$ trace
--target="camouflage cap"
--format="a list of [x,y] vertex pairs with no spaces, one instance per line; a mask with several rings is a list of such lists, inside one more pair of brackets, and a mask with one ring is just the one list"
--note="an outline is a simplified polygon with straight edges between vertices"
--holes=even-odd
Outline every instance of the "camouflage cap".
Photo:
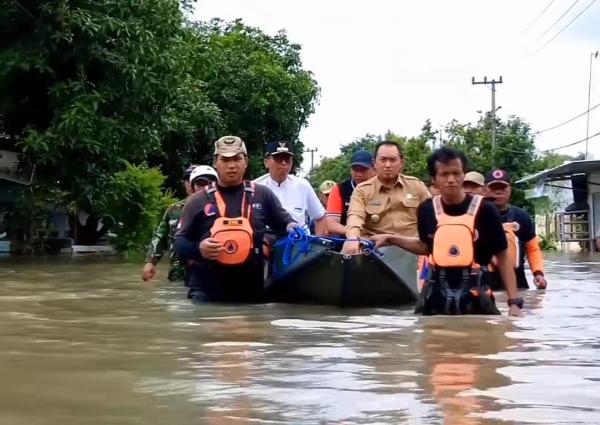
[[321,192],[323,194],[329,194],[333,188],[336,184],[334,181],[328,180],[324,180],[319,187],[319,192]]
[[247,155],[247,150],[244,141],[240,138],[236,136],[224,136],[220,138],[215,142],[214,156],[219,155],[226,157],[232,157],[241,154]]

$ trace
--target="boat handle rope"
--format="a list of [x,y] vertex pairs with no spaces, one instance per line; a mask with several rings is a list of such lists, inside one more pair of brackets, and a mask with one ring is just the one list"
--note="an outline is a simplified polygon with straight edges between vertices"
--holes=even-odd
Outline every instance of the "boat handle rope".
[[[273,272],[276,276],[281,274],[284,270],[297,261],[300,256],[309,254],[311,250],[311,245],[317,241],[337,242],[358,241],[363,247],[361,253],[353,255],[369,255],[372,253],[383,257],[383,253],[376,248],[374,242],[369,240],[357,238],[349,239],[334,237],[329,237],[315,236],[308,234],[302,227],[297,226],[290,231],[287,237],[276,242],[274,246],[276,248],[284,244],[284,252],[282,258],[283,270],[278,270],[275,262]],[[327,254],[339,254],[327,248]],[[352,255],[345,254],[341,254],[346,259],[350,259]],[[294,255],[294,248],[298,248]]]

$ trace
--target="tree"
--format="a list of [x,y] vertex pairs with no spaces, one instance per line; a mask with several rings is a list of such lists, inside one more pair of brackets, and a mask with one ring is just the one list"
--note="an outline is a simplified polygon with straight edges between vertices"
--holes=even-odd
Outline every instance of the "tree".
[[489,113],[480,118],[476,125],[469,124],[463,124],[453,121],[446,126],[447,143],[465,153],[470,161],[470,169],[485,173],[496,167],[508,171],[515,180],[535,171],[534,161],[539,157],[536,153],[533,135],[529,124],[517,117],[509,117],[505,122],[496,117],[496,149],[492,151],[491,136],[491,117]]
[[432,143],[436,140],[436,133],[431,130],[431,125],[428,120],[423,127],[420,135],[413,138],[408,138],[399,136],[388,130],[385,135],[379,136],[368,134],[345,145],[340,148],[341,154],[333,158],[326,158],[316,167],[309,174],[309,179],[315,188],[324,180],[332,180],[338,182],[343,180],[349,177],[349,169],[351,157],[353,153],[360,149],[364,149],[374,153],[376,144],[384,140],[396,142],[401,146],[405,162],[403,173],[409,175],[418,177],[424,180],[427,179],[427,159],[431,152]]
[[382,140],[382,136],[376,136],[368,134],[341,147],[341,153],[337,156],[333,158],[326,158],[322,160],[320,164],[312,169],[309,173],[308,178],[312,185],[316,188],[325,180],[330,180],[340,182],[348,178],[351,159],[352,154],[358,150],[362,149],[373,152],[377,143]]
[[109,0],[101,3],[86,0],[77,2],[10,2],[0,17],[3,30],[0,74],[2,130],[9,136],[13,146],[24,154],[24,162],[36,163],[36,180],[66,190],[78,206],[93,211],[104,179],[123,168],[123,160],[138,164],[154,154],[165,154],[163,144],[174,138],[183,138],[191,142],[207,136],[205,129],[219,126],[219,109],[209,100],[201,81],[193,78],[186,63],[192,52],[182,33],[182,17],[177,0],[130,1]]
[[[43,194],[61,192],[64,202],[74,210],[83,209],[98,216],[118,216],[120,212],[110,210],[118,203],[109,201],[105,185],[118,173],[134,171],[130,167],[149,165],[161,170],[167,177],[166,186],[177,188],[183,170],[192,162],[209,162],[213,140],[224,134],[239,134],[245,139],[252,154],[262,156],[263,142],[280,139],[297,140],[299,132],[313,111],[319,90],[310,72],[303,69],[300,59],[300,46],[290,43],[283,32],[272,37],[239,22],[192,23],[185,21],[178,0],[91,1],[45,1],[21,0],[0,8],[0,133],[0,147],[21,153],[23,168],[35,166],[34,189]],[[157,208],[160,204],[143,198],[147,208]],[[143,184],[144,178],[129,179],[129,184]],[[23,205],[40,206],[41,202],[24,202]],[[297,142],[296,151],[302,152],[302,144]],[[30,189],[24,196],[36,197]]]
[[319,95],[319,88],[311,72],[303,69],[300,54],[300,46],[289,41],[285,32],[281,31],[274,36],[267,35],[259,29],[245,25],[239,20],[229,23],[216,19],[206,23],[197,23],[192,26],[202,50],[195,65],[195,74],[206,83],[206,89],[210,99],[221,109],[224,126],[227,132],[242,137],[245,141],[252,159],[250,175],[261,174],[264,145],[270,142],[284,140],[293,142],[293,148],[298,158],[302,158],[303,145],[298,139],[300,131],[307,123],[308,117],[312,114]]
[[[505,121],[496,118],[497,138],[495,161],[492,157],[490,128],[492,127],[489,114],[481,117],[475,125],[468,123],[464,124],[454,120],[445,127],[447,139],[442,142],[454,148],[463,151],[469,160],[468,169],[478,171],[485,174],[495,166],[506,170],[511,173],[513,179],[517,180],[527,175],[553,166],[560,165],[563,161],[573,159],[567,156],[555,154],[541,155],[535,150],[534,138],[529,125],[519,117],[510,117]],[[390,131],[382,136],[367,135],[342,147],[339,156],[323,160],[308,176],[315,187],[321,182],[328,179],[338,181],[347,178],[350,156],[355,150],[363,148],[373,151],[376,143],[384,139],[397,142],[402,146],[405,159],[404,174],[415,176],[426,182],[430,179],[427,167],[427,161],[433,150],[438,134],[432,130],[431,122],[427,120],[418,136],[409,138],[397,135]],[[516,205],[530,207],[525,200],[523,191],[516,187],[513,192],[513,201]]]

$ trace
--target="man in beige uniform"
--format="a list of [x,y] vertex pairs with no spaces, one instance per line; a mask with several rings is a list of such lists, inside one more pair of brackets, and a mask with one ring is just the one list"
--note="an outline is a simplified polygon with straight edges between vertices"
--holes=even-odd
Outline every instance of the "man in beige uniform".
[[[390,141],[382,141],[375,147],[375,167],[377,175],[357,186],[351,198],[348,213],[346,238],[351,239],[363,238],[367,239],[376,234],[394,233],[409,236],[417,236],[417,208],[421,202],[430,197],[429,193],[424,183],[418,178],[401,174],[404,164],[404,158],[400,147],[397,143]],[[346,241],[342,250],[343,254],[357,254],[361,250],[359,241]]]

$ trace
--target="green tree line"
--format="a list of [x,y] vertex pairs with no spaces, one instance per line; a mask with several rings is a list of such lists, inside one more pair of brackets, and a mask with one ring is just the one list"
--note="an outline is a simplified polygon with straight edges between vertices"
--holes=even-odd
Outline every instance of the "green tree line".
[[[415,176],[426,182],[430,180],[427,168],[427,159],[435,148],[445,145],[458,149],[465,153],[469,161],[467,165],[468,170],[484,174],[496,167],[507,170],[515,181],[527,175],[559,165],[572,157],[551,153],[542,155],[535,148],[535,135],[528,123],[519,117],[509,117],[505,119],[496,118],[496,148],[492,150],[491,137],[491,117],[485,113],[474,123],[461,123],[455,120],[446,125],[443,132],[433,130],[429,119],[423,126],[419,135],[412,137],[399,136],[390,131],[383,135],[368,134],[341,147],[341,153],[336,157],[323,159],[320,164],[309,172],[309,179],[316,188],[324,180],[340,181],[348,177],[351,156],[357,149],[366,149],[373,152],[376,144],[384,139],[398,142],[402,148],[405,159],[404,174]],[[517,188],[513,191],[513,203],[526,208],[531,206],[525,200],[523,191]]]
[[[272,36],[238,21],[189,22],[178,0],[37,1],[29,0],[9,1],[0,11],[0,148],[21,153],[21,168],[33,171],[33,185],[24,192],[18,207],[11,215],[13,222],[34,233],[33,220],[43,229],[40,212],[61,203],[71,212],[82,209],[105,220],[118,240],[118,246],[133,250],[142,249],[164,205],[170,201],[172,193],[164,193],[159,201],[152,200],[145,193],[160,193],[163,186],[177,192],[183,170],[191,163],[209,163],[213,141],[223,134],[237,134],[245,140],[252,158],[262,157],[264,144],[283,139],[294,141],[298,153],[304,149],[297,136],[318,102],[319,88],[311,72],[303,68],[300,56],[301,47],[289,41],[284,31]],[[255,176],[260,170],[255,166],[249,173]],[[130,203],[116,202],[127,198]]]

